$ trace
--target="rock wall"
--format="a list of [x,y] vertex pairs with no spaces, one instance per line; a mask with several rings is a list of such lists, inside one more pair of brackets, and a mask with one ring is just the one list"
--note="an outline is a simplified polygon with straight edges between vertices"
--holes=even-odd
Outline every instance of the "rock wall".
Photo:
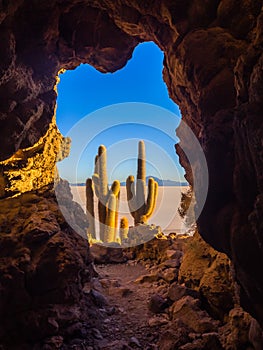
[[[96,274],[92,266],[87,242],[69,227],[59,209],[56,200],[54,192],[49,185],[40,190],[23,193],[20,197],[0,199],[0,311],[1,315],[0,326],[0,343],[2,349],[59,349],[63,344],[65,348],[73,348],[72,342],[79,338],[84,345],[87,338],[92,346],[92,330],[99,318],[99,312],[93,301],[88,289],[84,289]],[[88,226],[87,220],[80,206],[72,201],[72,197],[67,182],[62,182],[58,185],[63,193],[63,205],[78,217],[78,223],[83,227]]]
[[[81,63],[89,63],[102,72],[112,72],[124,66],[130,57],[135,46],[142,41],[153,40],[165,53],[163,76],[171,97],[180,107],[184,119],[192,129],[202,145],[207,159],[209,171],[209,190],[206,204],[198,222],[200,234],[215,248],[226,253],[232,259],[241,288],[241,302],[263,325],[263,276],[260,269],[263,264],[262,244],[263,184],[262,162],[263,154],[262,140],[263,76],[262,32],[263,24],[262,0],[199,0],[183,1],[179,0],[145,1],[125,0],[115,1],[111,0],[31,1],[18,1],[2,2],[0,18],[1,27],[0,36],[1,47],[0,54],[0,120],[1,124],[0,133],[1,144],[0,158],[3,162],[19,152],[24,154],[46,134],[52,122],[56,101],[56,93],[54,89],[57,74],[60,69],[73,69]],[[186,176],[191,183],[191,172],[179,144],[176,149],[187,172]],[[3,188],[7,179],[0,169],[1,194],[5,195]]]

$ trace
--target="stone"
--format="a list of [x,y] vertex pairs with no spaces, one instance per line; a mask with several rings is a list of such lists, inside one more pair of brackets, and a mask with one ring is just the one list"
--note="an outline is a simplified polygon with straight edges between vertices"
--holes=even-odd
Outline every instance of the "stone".
[[120,248],[110,247],[106,246],[103,244],[95,243],[97,244],[93,244],[90,248],[91,254],[94,260],[95,264],[118,263],[123,263],[127,261],[127,257],[124,254],[122,249]]
[[165,269],[162,273],[162,277],[166,282],[170,283],[178,279],[178,269],[172,268],[169,268]]
[[154,273],[152,274],[143,275],[139,277],[135,280],[135,283],[143,284],[144,283],[150,283],[158,281],[161,277],[161,275],[159,273],[155,274]]
[[[178,259],[180,259],[182,256],[182,252],[178,250],[168,249],[167,251],[166,249],[166,254],[167,260]],[[179,260],[178,262],[178,266],[174,266],[176,267],[180,266]]]
[[160,313],[164,312],[164,311],[168,306],[167,302],[162,296],[158,294],[153,294],[155,295],[152,295],[149,301],[148,306],[148,307],[150,311],[157,314]]
[[201,310],[200,305],[200,301],[189,296],[185,296],[173,304],[170,309],[171,314],[173,319],[179,319],[191,329],[197,333],[205,333],[212,332],[216,331],[219,325],[219,322],[212,319],[205,311]]
[[169,323],[169,319],[168,318],[163,316],[161,317],[157,316],[159,317],[153,317],[148,320],[148,323],[150,327],[159,327],[165,325]]
[[160,265],[168,268],[176,268],[180,267],[181,263],[181,259],[182,255],[181,255],[180,259],[175,258],[166,260]]
[[221,344],[217,333],[205,333],[207,334],[203,334],[201,338],[199,339],[194,340],[193,342],[183,345],[178,349],[181,350],[212,350],[210,349],[217,350],[222,350],[224,349]]
[[136,337],[131,337],[129,341],[129,345],[134,346],[134,344],[137,348],[141,348],[141,345],[139,341]]
[[103,335],[102,337],[101,333],[98,329],[94,328],[92,331],[92,335],[96,338],[94,339],[102,340],[103,339]]
[[90,292],[90,296],[91,294],[93,301],[94,299],[94,302],[97,306],[102,307],[108,305],[108,301],[107,300],[103,294],[93,289]]
[[185,250],[181,266],[179,270],[179,275],[178,279],[180,283],[185,283],[186,286],[199,292],[206,304],[207,310],[215,316],[222,320],[234,306],[234,282],[231,273],[230,262],[226,255],[218,252],[215,250],[204,241],[196,231],[194,236],[188,240],[183,250]]
[[172,350],[177,349],[182,345],[188,343],[190,340],[189,335],[190,331],[187,327],[187,326],[182,323],[181,320],[174,320],[176,321],[169,325],[171,326],[163,332],[162,333],[158,342],[158,348],[161,350]]
[[126,297],[132,293],[132,290],[128,288],[124,287],[111,287],[110,289],[109,287],[108,294],[111,295],[117,295],[121,297]]
[[235,349],[242,348],[246,344],[250,343],[249,335],[251,327],[252,319],[250,315],[243,310],[240,306],[237,306],[230,311],[228,317],[228,322],[220,329],[221,337],[221,341],[224,348],[237,348]]
[[199,293],[194,290],[190,289],[175,282],[176,283],[171,284],[168,290],[168,292],[167,296],[172,302],[180,300],[183,297],[188,295],[194,298],[194,299],[198,299],[199,295]]

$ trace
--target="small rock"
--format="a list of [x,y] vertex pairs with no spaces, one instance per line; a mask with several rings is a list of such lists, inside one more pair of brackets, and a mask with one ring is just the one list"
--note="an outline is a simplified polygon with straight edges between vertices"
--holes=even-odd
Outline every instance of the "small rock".
[[125,297],[132,293],[132,291],[128,288],[122,287],[118,287],[120,288],[109,288],[109,295],[114,295],[122,297]]
[[119,248],[119,244],[115,244],[111,246],[106,246],[102,244],[96,243],[97,244],[93,244],[90,248],[90,251],[94,259],[94,262],[98,264],[113,263],[122,263],[127,261],[127,256],[126,258],[123,254],[123,250]]
[[101,283],[102,282],[97,279],[97,278],[93,278],[91,282],[91,288],[99,292],[102,292],[103,291],[103,287]]
[[95,339],[102,340],[103,339],[103,335],[102,337],[101,332],[97,329],[95,327],[92,331],[92,333]]
[[169,322],[168,318],[164,317],[153,317],[148,320],[148,323],[150,327],[161,326],[167,324]]
[[206,311],[200,309],[200,301],[189,296],[186,296],[174,303],[171,308],[172,319],[179,319],[189,327],[197,333],[205,333],[212,332],[218,329],[219,322],[214,320],[208,315]]
[[149,301],[148,306],[149,310],[154,313],[160,313],[164,312],[164,311],[168,306],[167,302],[166,301],[162,296],[158,294],[153,294],[155,295],[152,295]]
[[169,287],[168,292],[168,298],[173,301],[177,301],[183,297],[187,295],[188,295],[196,299],[199,297],[199,293],[191,289],[184,286],[180,285],[175,282]]
[[158,281],[161,277],[160,274],[149,274],[147,275],[143,275],[136,279],[135,282],[136,283],[141,284],[146,283],[150,283]]
[[168,260],[172,259],[176,259],[179,255],[180,257],[182,256],[182,252],[180,251],[175,250],[171,249],[167,249],[169,250],[166,250],[166,256]]
[[206,333],[208,334],[203,334],[201,338],[197,339],[194,341],[190,343],[185,344],[180,347],[179,350],[201,350],[205,349],[210,350],[210,349],[215,350],[223,350],[223,348],[218,338],[218,334],[216,333]]
[[162,277],[166,282],[171,283],[173,281],[178,279],[178,269],[173,268],[169,268],[167,269],[162,273]]
[[131,337],[129,343],[129,345],[132,345],[130,346],[134,345],[138,347],[139,348],[141,348],[141,345],[139,341],[136,337]]
[[116,309],[113,305],[113,307],[111,307],[106,310],[108,316],[109,315],[110,316],[116,313]]
[[108,302],[106,298],[101,293],[97,291],[92,289],[90,293],[94,302],[97,306],[102,307],[109,304],[108,303]]
[[173,268],[177,268],[180,267],[181,262],[180,261],[179,259],[169,259],[165,261],[161,264],[161,267]]

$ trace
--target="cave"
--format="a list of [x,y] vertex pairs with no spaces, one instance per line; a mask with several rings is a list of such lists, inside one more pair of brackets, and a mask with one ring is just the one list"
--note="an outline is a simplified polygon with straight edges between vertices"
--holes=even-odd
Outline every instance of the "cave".
[[[207,199],[197,223],[200,236],[218,252],[225,253],[231,261],[240,305],[263,327],[262,232],[263,203],[262,148],[262,109],[263,105],[262,72],[262,27],[262,0],[205,0],[119,1],[49,1],[19,1],[1,2],[0,101],[0,131],[1,147],[0,151],[1,307],[2,322],[0,332],[4,349],[48,349],[63,348],[68,335],[62,332],[64,325],[71,320],[85,321],[90,325],[96,321],[96,308],[92,307],[91,295],[81,287],[96,275],[87,243],[68,226],[60,212],[52,189],[56,170],[56,161],[67,156],[69,149],[68,140],[59,133],[54,118],[57,98],[56,87],[58,74],[63,69],[73,69],[82,63],[88,63],[101,72],[113,72],[123,67],[131,57],[134,49],[141,42],[154,41],[164,53],[163,77],[172,100],[179,105],[183,120],[191,129],[202,146],[208,164],[209,184]],[[175,148],[186,173],[186,179],[191,184],[193,179],[189,163],[183,151],[184,134],[180,127],[176,130],[181,142]],[[72,196],[64,182],[61,186],[64,194],[65,206],[72,203]],[[80,220],[86,220],[79,208],[74,206]],[[80,327],[70,331],[81,339]],[[52,339],[52,343],[40,343],[45,338]]]

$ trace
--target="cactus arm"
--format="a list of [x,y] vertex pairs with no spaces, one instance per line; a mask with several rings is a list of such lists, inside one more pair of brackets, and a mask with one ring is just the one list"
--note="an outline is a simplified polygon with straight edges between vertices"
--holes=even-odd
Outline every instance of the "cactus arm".
[[[148,185],[148,194],[147,203],[146,207],[148,207],[148,210],[146,210],[145,215],[147,220],[151,217],[155,209],[157,201],[158,191],[158,183],[152,179],[152,184],[151,185],[149,180]],[[148,204],[149,201],[149,206]]]
[[116,197],[113,193],[109,196],[109,200],[107,204],[107,211],[105,223],[104,238],[104,242],[108,243],[114,241],[115,231],[115,224],[116,204]]
[[98,211],[99,221],[100,235],[100,239],[103,243],[104,242],[105,230],[105,224],[107,213],[107,209],[105,205],[99,200],[98,203]]
[[126,187],[127,199],[130,212],[133,217],[134,218],[135,218],[136,212],[136,208],[137,210],[136,204],[135,189],[134,176],[131,175],[127,178],[126,183]]
[[118,240],[117,239],[118,228],[119,212],[120,195],[120,191],[119,191],[116,197],[116,203],[115,218],[115,232],[114,241]]
[[99,157],[100,156],[96,155],[94,165],[94,173],[97,174],[99,173],[99,162],[98,161]]
[[115,180],[112,184],[110,191],[110,195],[111,193],[115,195],[116,199],[115,217],[115,225],[114,240],[115,242],[117,237],[118,223],[118,214],[119,208],[120,190],[120,182],[117,180]]
[[98,199],[99,197],[100,199],[100,194],[99,187],[100,183],[99,176],[96,172],[92,177],[92,180],[94,185],[95,193]]
[[116,195],[114,196],[118,196],[118,195],[120,191],[120,182],[117,180],[115,180],[112,184],[110,192],[114,194]]
[[145,145],[144,141],[140,140],[138,146],[138,152],[137,171],[136,192],[136,208],[138,211],[139,216],[143,215],[145,208],[146,188],[145,189],[146,181],[146,163],[145,159],[146,159],[145,149]]
[[95,221],[94,206],[94,195],[92,179],[90,178],[89,177],[86,181],[86,212],[88,219],[89,222],[88,233],[91,237],[91,238],[96,239]]
[[144,141],[140,140],[138,146],[138,159],[137,176],[137,180],[140,179],[146,181],[146,164],[145,159],[146,161],[145,149],[145,145]]
[[137,212],[139,217],[143,215],[144,215],[145,209],[145,197],[146,195],[145,190],[146,192],[145,185],[146,185],[144,180],[140,179],[137,179],[136,184],[136,206]]
[[100,145],[98,151],[98,165],[100,185],[100,198],[106,206],[106,202],[108,198],[109,189],[108,188],[107,169],[107,157],[106,148],[104,145]]
[[149,178],[148,183],[148,194],[145,209],[145,215],[147,216],[152,212],[152,208],[154,203],[155,185],[155,182],[153,178]]

